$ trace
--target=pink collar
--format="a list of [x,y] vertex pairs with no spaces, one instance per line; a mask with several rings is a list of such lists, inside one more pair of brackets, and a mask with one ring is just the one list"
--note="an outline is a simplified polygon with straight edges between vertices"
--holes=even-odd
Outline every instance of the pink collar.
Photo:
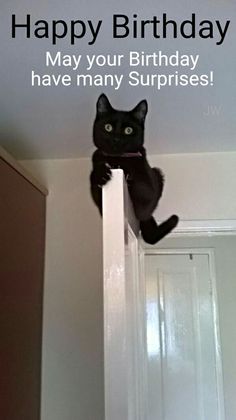
[[114,157],[142,157],[142,156],[141,152],[129,152],[118,155],[114,154],[109,154],[105,152],[102,152],[104,155]]

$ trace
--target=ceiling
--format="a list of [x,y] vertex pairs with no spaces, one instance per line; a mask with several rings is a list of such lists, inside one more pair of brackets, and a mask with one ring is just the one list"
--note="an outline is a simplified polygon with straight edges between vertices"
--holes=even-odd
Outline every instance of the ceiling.
[[[1,60],[0,97],[0,143],[18,159],[46,158],[66,158],[90,156],[93,150],[92,137],[92,127],[95,114],[95,106],[98,95],[103,92],[107,94],[113,106],[119,109],[131,109],[142,99],[147,99],[149,108],[146,124],[146,146],[149,154],[236,151],[236,84],[235,80],[236,60],[235,48],[236,42],[236,31],[235,27],[236,9],[235,0],[168,0],[156,2],[152,0],[125,1],[105,0],[98,2],[94,0],[77,0],[62,1],[10,0],[1,4],[0,45]],[[152,36],[150,26],[145,39],[112,39],[112,14],[125,14],[132,18],[135,13],[142,19],[152,19],[153,15],[162,16],[165,12],[169,18],[179,22],[191,18],[192,13],[196,13],[196,29],[200,21],[207,19],[214,22],[214,39],[186,39],[179,37],[175,39],[169,35],[166,39],[157,39]],[[16,39],[11,38],[11,15],[15,13],[19,23],[25,22],[27,13],[31,15],[32,30],[37,19],[50,21],[63,18],[68,24],[72,19],[90,20],[95,23],[101,18],[102,26],[96,41],[93,45],[88,45],[89,37],[88,33],[71,46],[69,38],[59,39],[57,45],[52,46],[51,39],[25,38],[25,30],[18,30]],[[33,69],[40,76],[47,74],[53,75],[68,74],[74,81],[75,75],[88,73],[85,63],[86,54],[121,54],[125,56],[124,63],[119,67],[96,67],[88,74],[124,74],[124,79],[119,89],[109,86],[78,87],[78,86],[31,87],[31,73]],[[128,85],[128,73],[134,70],[147,74],[160,74],[167,75],[175,72],[189,74],[207,74],[214,71],[214,81],[213,86],[164,87],[158,90],[156,86],[152,87],[144,86],[133,87]],[[186,54],[199,55],[199,62],[194,71],[184,67],[170,67],[128,68],[127,59],[130,51],[171,55],[179,51],[179,55]],[[45,55],[48,50],[53,57],[59,50],[63,55],[82,54],[81,65],[77,70],[66,67],[45,67]],[[223,25],[227,19],[232,20],[224,41],[221,45],[215,45],[220,36],[215,21],[219,20]]]

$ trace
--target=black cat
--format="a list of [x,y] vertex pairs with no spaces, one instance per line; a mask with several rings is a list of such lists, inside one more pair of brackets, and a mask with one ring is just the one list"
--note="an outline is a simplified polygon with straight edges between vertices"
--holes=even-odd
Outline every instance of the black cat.
[[146,158],[146,152],[143,146],[144,140],[144,123],[147,112],[147,101],[143,100],[131,111],[121,111],[113,109],[109,102],[108,98],[102,93],[97,102],[97,113],[94,124],[93,131],[93,137],[94,143],[97,148],[93,155],[93,169],[90,176],[91,188],[91,194],[102,215],[102,192],[101,187],[107,183],[111,177],[111,169],[119,168],[123,169],[127,181],[129,193],[133,204],[135,214],[140,223],[140,228],[143,239],[150,244],[154,244],[168,234],[178,224],[178,218],[175,214],[169,218],[158,226],[152,214],[155,209],[162,194],[164,183],[164,178],[160,169],[150,167]]

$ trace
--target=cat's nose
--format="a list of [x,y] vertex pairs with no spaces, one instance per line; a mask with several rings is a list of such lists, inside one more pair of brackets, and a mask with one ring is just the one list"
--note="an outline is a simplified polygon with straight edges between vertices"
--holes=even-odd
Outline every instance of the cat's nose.
[[115,144],[119,143],[119,138],[118,137],[114,137],[113,140]]

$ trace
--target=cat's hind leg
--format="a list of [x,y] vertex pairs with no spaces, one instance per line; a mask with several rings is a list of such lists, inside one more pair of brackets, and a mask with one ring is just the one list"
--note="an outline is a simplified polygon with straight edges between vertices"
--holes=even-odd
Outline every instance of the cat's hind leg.
[[178,216],[174,215],[159,225],[157,223],[153,217],[145,221],[141,221],[140,224],[140,228],[142,236],[145,242],[146,242],[153,245],[159,241],[172,231],[176,226],[179,220]]

